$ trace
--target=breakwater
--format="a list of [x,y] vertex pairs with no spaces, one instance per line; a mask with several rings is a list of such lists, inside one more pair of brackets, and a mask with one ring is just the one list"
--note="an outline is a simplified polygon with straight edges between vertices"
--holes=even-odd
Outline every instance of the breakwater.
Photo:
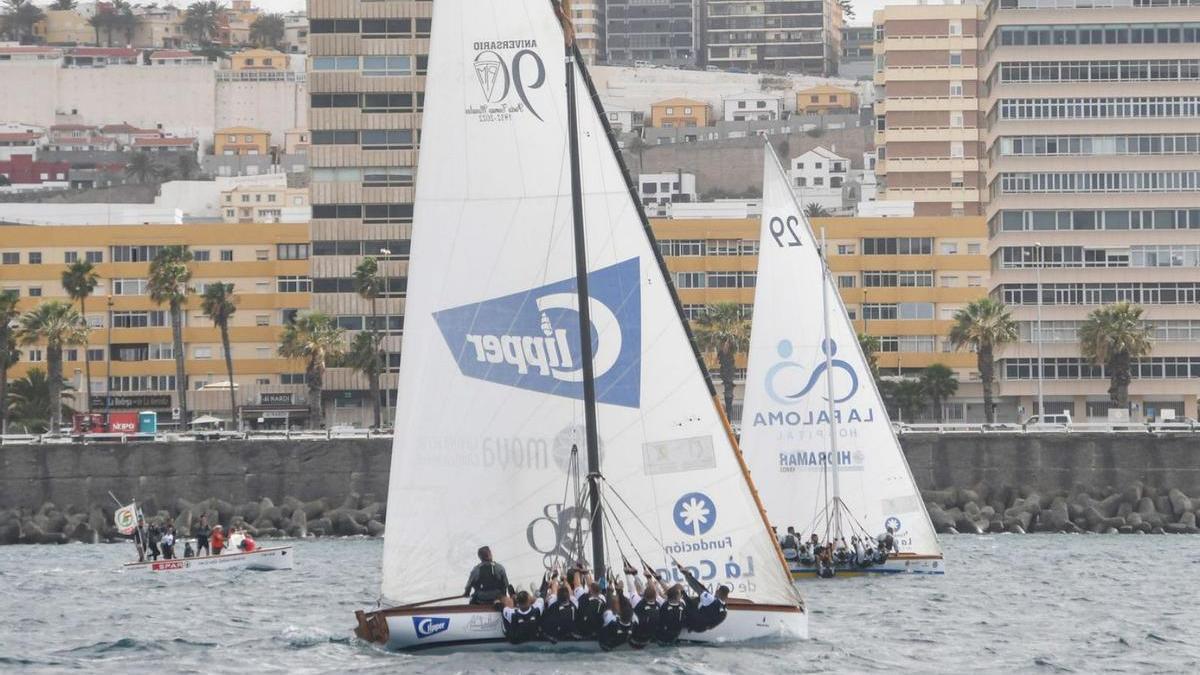
[[[336,439],[328,440],[273,440],[116,444],[8,445],[0,447],[0,543],[95,541],[113,538],[111,492],[124,501],[136,497],[147,516],[175,517],[177,530],[186,532],[191,520],[204,511],[226,527],[241,524],[263,536],[379,534],[384,522],[391,443],[386,439]],[[900,439],[936,525],[942,532],[1010,531],[1193,532],[1200,499],[1200,437],[1190,434],[1071,434],[905,434]]]

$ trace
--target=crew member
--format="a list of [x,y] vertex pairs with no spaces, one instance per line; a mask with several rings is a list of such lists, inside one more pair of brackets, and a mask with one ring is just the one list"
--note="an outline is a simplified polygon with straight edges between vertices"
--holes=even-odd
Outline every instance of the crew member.
[[503,595],[502,624],[504,635],[511,644],[520,644],[534,640],[539,636],[539,622],[544,606],[544,600],[540,597],[533,599],[528,591],[523,590],[516,593],[515,606],[513,597],[507,594]]
[[139,513],[137,521],[137,525],[133,533],[133,539],[138,555],[138,562],[144,562],[146,557],[145,526],[144,517]]
[[470,604],[486,605],[493,604],[504,595],[509,584],[506,572],[503,566],[493,560],[492,553],[487,545],[478,549],[477,554],[480,561],[471,571],[464,593],[464,597],[470,597]]
[[609,607],[598,583],[594,581],[589,581],[586,573],[579,573],[577,577],[579,584],[574,590],[575,596],[578,606],[576,630],[582,639],[595,639],[602,626],[605,613]]
[[605,651],[610,651],[628,642],[637,620],[629,599],[619,592],[612,592],[608,599],[609,606],[617,610],[608,609],[604,612],[602,626],[598,634],[598,644]]
[[725,584],[719,585],[715,594],[708,591],[706,587],[689,571],[677,563],[677,567],[684,576],[689,585],[698,596],[689,603],[688,622],[688,630],[697,633],[707,631],[719,625],[725,620],[727,612],[726,605],[730,590],[729,586]]
[[577,620],[578,608],[571,589],[565,584],[560,585],[555,572],[555,576],[551,581],[546,597],[546,602],[541,618],[541,630],[545,638],[554,644],[559,641],[574,640],[579,638],[577,631]]
[[684,600],[683,587],[677,583],[666,590],[666,601],[660,605],[657,630],[655,636],[656,641],[662,645],[668,646],[676,643],[687,621],[687,606]]
[[243,537],[238,546],[240,550],[247,553],[255,551],[257,549],[257,545],[255,541],[249,533],[243,530]]
[[636,576],[636,569],[627,564],[624,570],[627,576],[629,587],[628,598],[632,606],[636,620],[628,642],[635,649],[643,648],[655,639],[658,628],[661,600],[656,587],[656,580],[648,570],[645,574],[647,581],[644,586]]
[[209,525],[207,513],[200,515],[198,522],[192,527],[192,535],[196,540],[195,556],[201,555],[201,550],[206,555],[210,554],[210,538],[212,533],[212,529]]
[[211,550],[211,555],[220,555],[225,546],[225,538],[222,526],[217,524],[212,527],[209,543]]
[[891,526],[887,526],[885,533],[878,536],[879,548],[889,553],[899,552],[898,544],[895,538],[894,528]]

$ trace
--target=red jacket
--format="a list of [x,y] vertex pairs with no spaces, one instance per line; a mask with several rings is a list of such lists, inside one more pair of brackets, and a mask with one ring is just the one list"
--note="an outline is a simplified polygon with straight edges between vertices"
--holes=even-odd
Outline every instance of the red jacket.
[[214,555],[218,553],[225,547],[225,539],[222,530],[214,530],[211,535],[210,540],[210,547]]

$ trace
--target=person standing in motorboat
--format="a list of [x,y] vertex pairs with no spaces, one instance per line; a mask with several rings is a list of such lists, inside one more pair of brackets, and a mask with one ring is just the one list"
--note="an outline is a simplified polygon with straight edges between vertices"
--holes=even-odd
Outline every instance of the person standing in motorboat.
[[146,558],[146,525],[143,516],[139,513],[137,520],[137,525],[133,532],[133,538],[138,556],[138,562],[144,562]]
[[200,556],[202,550],[206,556],[211,553],[210,544],[210,538],[212,533],[212,529],[209,524],[207,512],[200,515],[197,523],[193,525],[191,534],[196,540],[195,556]]
[[211,550],[211,555],[220,555],[225,547],[225,538],[222,526],[218,523],[212,527],[209,543]]
[[160,541],[160,545],[163,559],[168,560],[175,558],[174,548],[175,542],[175,530],[172,519],[168,519],[167,523],[163,528]]
[[147,528],[146,534],[148,557],[153,561],[157,561],[161,555],[159,545],[162,535],[162,529],[157,522],[151,522]]
[[726,584],[720,584],[715,593],[710,592],[691,572],[676,562],[677,569],[681,572],[691,589],[696,593],[696,597],[689,599],[688,630],[697,633],[707,631],[719,625],[725,620],[727,613],[726,605],[731,588]]
[[482,546],[477,550],[477,555],[480,561],[471,571],[464,592],[464,597],[470,598],[470,604],[481,605],[488,605],[493,604],[506,594],[509,584],[507,575],[503,566],[493,560],[492,552],[488,546]]

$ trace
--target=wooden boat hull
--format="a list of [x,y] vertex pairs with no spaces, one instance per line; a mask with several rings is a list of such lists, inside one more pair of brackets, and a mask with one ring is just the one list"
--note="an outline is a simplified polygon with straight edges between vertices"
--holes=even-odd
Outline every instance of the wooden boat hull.
[[248,553],[243,552],[166,560],[126,563],[123,567],[126,571],[152,573],[181,573],[203,571],[240,569],[261,571],[284,570],[293,569],[293,546],[264,547]]
[[[898,553],[891,556],[883,565],[874,565],[863,568],[855,567],[851,568],[841,567],[836,568],[836,577],[884,576],[900,574],[943,575],[945,571],[943,556],[939,554]],[[789,569],[794,580],[817,579],[815,567],[788,560]]]
[[[552,643],[540,641],[515,646],[507,642],[502,633],[500,612],[489,607],[456,605],[413,608],[398,608],[356,613],[358,624],[355,631],[358,638],[397,651],[456,650],[508,650],[517,649],[583,651],[599,650],[596,640]],[[681,642],[707,644],[739,643],[753,641],[808,639],[808,618],[805,610],[794,607],[758,605],[747,603],[730,603],[726,620],[718,627],[702,633],[683,632]]]

